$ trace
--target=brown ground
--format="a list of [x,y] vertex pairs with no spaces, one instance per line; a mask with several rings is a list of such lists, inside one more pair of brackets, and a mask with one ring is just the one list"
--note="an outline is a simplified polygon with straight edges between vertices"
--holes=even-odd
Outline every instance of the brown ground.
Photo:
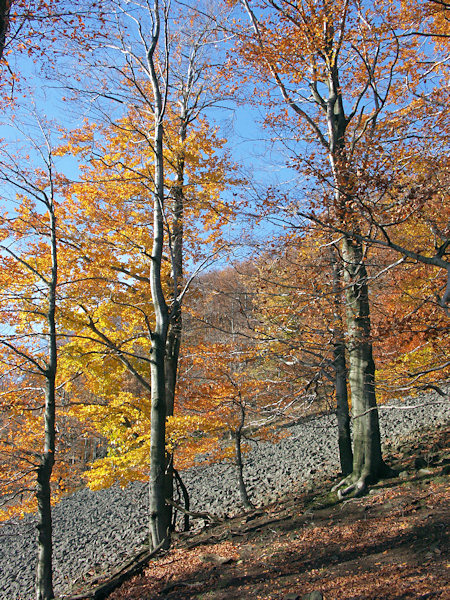
[[199,534],[189,537],[180,536],[167,554],[151,561],[142,574],[132,578],[109,596],[109,600],[244,600],[293,600],[313,591],[320,591],[326,600],[450,599],[448,543],[449,500],[448,473],[450,460],[448,427],[422,437],[424,441],[410,440],[391,453],[391,465],[403,472],[402,477],[379,483],[366,497],[335,503],[326,494],[332,482],[321,481],[314,495],[300,492],[272,505],[208,528]]

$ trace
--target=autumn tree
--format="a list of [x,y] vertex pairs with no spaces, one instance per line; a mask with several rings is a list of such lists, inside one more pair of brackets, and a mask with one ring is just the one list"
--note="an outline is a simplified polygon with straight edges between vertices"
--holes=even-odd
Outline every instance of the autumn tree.
[[271,409],[276,402],[275,385],[263,363],[259,348],[235,338],[233,343],[206,343],[196,345],[185,360],[190,372],[189,383],[186,387],[180,386],[180,402],[182,408],[169,423],[170,431],[169,442],[178,445],[182,445],[181,468],[197,463],[202,464],[220,461],[229,461],[235,466],[236,482],[242,506],[247,509],[252,507],[245,480],[245,462],[244,455],[251,447],[251,442],[262,440],[278,441],[280,436],[273,428],[274,413]]
[[[255,262],[257,270],[251,285],[258,290],[255,313],[259,319],[258,331],[261,340],[265,339],[268,356],[283,374],[277,377],[291,382],[294,413],[306,408],[318,412],[335,408],[337,417],[339,454],[342,473],[347,474],[352,471],[352,453],[347,392],[347,362],[343,323],[343,289],[339,256],[332,240],[305,227],[301,236],[291,233],[274,237],[270,249],[265,244]],[[304,405],[306,397],[309,401]]]
[[384,397],[401,396],[415,396],[429,389],[435,389],[439,395],[445,398],[450,365],[448,359],[448,317],[440,302],[442,292],[446,287],[446,275],[444,270],[433,270],[423,263],[410,261],[405,257],[398,259],[398,253],[390,254],[383,248],[376,251],[380,264],[385,263],[388,270],[384,274],[382,279],[373,282],[374,334],[377,340],[377,376],[380,392]]
[[[271,86],[271,104],[276,107],[275,90],[280,94],[284,106],[267,118],[275,126],[280,128],[289,114],[298,130],[297,140],[304,139],[310,150],[307,154],[296,154],[298,169],[321,188],[320,194],[312,195],[307,184],[305,192],[316,198],[315,210],[309,211],[298,205],[292,208],[298,214],[340,234],[339,250],[342,261],[346,295],[346,332],[349,355],[349,377],[354,420],[354,450],[353,471],[341,493],[362,492],[368,483],[390,472],[382,460],[375,392],[375,366],[373,357],[368,278],[366,264],[368,248],[363,234],[371,226],[360,209],[372,201],[372,191],[378,167],[394,148],[398,142],[392,135],[405,101],[405,76],[414,79],[420,63],[417,59],[421,43],[402,18],[402,6],[386,2],[376,4],[344,0],[340,2],[274,2],[270,1],[250,2],[243,0],[242,5],[249,19],[252,35],[241,32],[242,52],[247,64],[257,71],[259,79]],[[410,117],[403,122],[402,134],[412,122]]]
[[[55,462],[58,349],[57,312],[59,278],[58,259],[59,236],[57,218],[58,206],[57,195],[64,182],[56,173],[50,142],[45,136],[43,146],[33,145],[33,152],[37,152],[44,166],[35,170],[24,168],[23,159],[4,150],[0,178],[3,184],[3,201],[10,211],[3,213],[1,221],[1,236],[2,320],[4,327],[0,340],[2,369],[5,385],[2,405],[6,410],[2,418],[13,420],[5,423],[0,446],[3,460],[13,451],[11,459],[17,470],[4,490],[9,496],[29,491],[34,477],[38,520],[38,554],[36,584],[36,600],[49,600],[54,598],[52,580],[52,551],[51,482]],[[7,191],[12,191],[14,195],[9,199]]]
[[[159,460],[151,466],[152,539],[155,547],[161,543],[170,523],[170,507],[164,499],[171,496],[170,457],[161,472],[161,447],[166,417],[172,414],[181,337],[181,305],[197,266],[189,278],[184,272],[185,254],[201,268],[221,246],[219,229],[231,216],[231,206],[223,201],[221,194],[225,187],[237,183],[233,166],[226,154],[219,155],[224,142],[202,113],[220,97],[218,82],[208,54],[211,44],[217,42],[217,33],[209,20],[186,34],[181,27],[168,35],[168,7],[156,3],[149,12],[130,12],[130,5],[122,15],[124,21],[141,28],[141,40],[129,46],[128,31],[124,25],[120,35],[127,61],[121,67],[123,76],[116,91],[116,101],[127,97],[128,111],[102,124],[89,123],[68,137],[64,152],[76,153],[81,161],[87,161],[81,181],[71,187],[71,203],[79,206],[72,211],[73,243],[80,251],[82,269],[87,283],[80,290],[79,300],[67,313],[78,336],[73,345],[75,359],[84,363],[86,381],[92,380],[92,362],[108,356],[109,365],[121,365],[106,386],[95,384],[105,398],[115,396],[110,409],[117,415],[122,398],[124,439],[130,440],[142,462],[137,469],[131,451],[128,475],[145,470],[141,452],[148,447],[149,436],[143,427],[152,426],[150,454]],[[117,392],[111,385],[113,381],[123,387],[124,375],[119,369],[125,369],[135,379],[137,395],[136,412],[127,412],[131,394]],[[165,413],[150,414],[142,398],[143,391],[153,396],[152,407]],[[111,480],[101,468],[92,471],[105,478],[104,485]],[[108,407],[87,408],[91,419],[93,410],[108,412]],[[153,36],[162,35],[160,43]],[[165,490],[159,489],[164,479]],[[107,469],[107,459],[101,465]]]
[[169,421],[170,443],[182,446],[184,452],[175,455],[178,468],[186,468],[192,464],[227,460],[234,464],[241,503],[246,509],[252,506],[245,481],[245,453],[255,441],[264,440],[276,443],[280,437],[273,424],[282,421],[284,407],[293,401],[282,380],[274,375],[276,369],[266,350],[266,341],[257,331],[258,315],[254,302],[260,300],[252,285],[256,267],[251,260],[203,273],[196,281],[186,307],[187,328],[184,354],[182,358],[178,399],[178,413]]
[[[54,78],[61,65],[63,57],[67,57],[69,45],[73,45],[77,54],[88,51],[93,40],[102,36],[100,25],[104,24],[105,16],[100,2],[96,0],[85,0],[82,6],[75,5],[69,0],[0,0],[0,99],[6,107],[16,106],[25,81],[44,75],[50,78]],[[73,78],[74,70],[65,74],[67,86]]]

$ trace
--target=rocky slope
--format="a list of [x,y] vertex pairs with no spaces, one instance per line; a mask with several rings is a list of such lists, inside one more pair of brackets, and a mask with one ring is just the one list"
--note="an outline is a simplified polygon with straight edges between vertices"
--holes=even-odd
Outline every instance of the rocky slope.
[[[54,507],[54,556],[55,590],[59,595],[70,588],[71,583],[79,577],[106,569],[132,555],[141,545],[147,531],[147,487],[142,484],[134,484],[123,490],[115,488],[94,492],[85,489],[65,499]],[[311,421],[296,424],[288,428],[290,435],[275,444],[258,443],[247,456],[245,475],[251,498],[256,503],[267,503],[286,491],[296,488],[319,473],[334,473],[338,470],[335,416],[324,416]],[[31,514],[20,521],[9,521],[0,528],[0,599],[5,600],[30,600],[33,596],[33,589],[36,547],[36,519]],[[235,474],[232,465],[221,464],[200,468],[194,468],[184,473],[183,478],[190,492],[193,510],[205,510],[219,514],[236,512],[239,502]],[[382,407],[380,411],[381,430],[384,441],[416,431],[418,436],[422,427],[446,422],[450,415],[448,402],[433,393],[406,403],[416,407],[405,409],[405,403],[398,403],[401,408]]]

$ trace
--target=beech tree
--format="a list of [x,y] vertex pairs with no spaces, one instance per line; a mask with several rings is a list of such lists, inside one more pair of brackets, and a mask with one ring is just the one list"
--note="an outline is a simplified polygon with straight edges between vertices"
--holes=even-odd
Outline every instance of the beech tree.
[[[366,266],[371,247],[375,244],[398,253],[408,260],[447,269],[448,234],[444,225],[437,223],[431,198],[437,188],[432,173],[445,173],[446,163],[442,150],[448,143],[448,111],[439,98],[448,93],[445,81],[448,64],[447,37],[442,35],[443,9],[431,9],[427,3],[384,3],[346,2],[324,3],[301,2],[295,6],[287,2],[243,3],[250,18],[254,34],[252,45],[246,46],[258,59],[262,77],[273,80],[299,129],[299,137],[311,144],[314,139],[313,155],[297,156],[299,170],[320,185],[322,191],[314,196],[313,210],[297,206],[292,208],[298,215],[339,236],[347,300],[347,334],[349,354],[349,374],[354,420],[354,470],[341,494],[362,491],[370,480],[389,472],[381,459],[374,386],[373,340],[368,289],[369,274]],[[409,226],[419,219],[434,235],[428,237],[428,250],[424,251],[417,239],[404,237]],[[282,40],[276,32],[277,23],[287,34]],[[271,122],[280,127],[281,120],[276,116]],[[434,41],[424,45],[428,35]],[[439,300],[445,308],[446,296]],[[434,49],[436,58],[428,59]],[[258,6],[258,15],[251,7]],[[432,251],[433,237],[437,244]]]
[[280,403],[276,393],[280,391],[270,376],[270,372],[261,359],[260,348],[255,344],[250,344],[236,334],[233,342],[211,343],[205,342],[192,347],[185,361],[189,367],[189,379],[185,387],[180,387],[180,401],[182,408],[169,423],[169,443],[182,446],[183,452],[179,462],[184,468],[196,463],[202,464],[228,460],[235,466],[236,482],[242,506],[247,509],[252,507],[245,480],[245,453],[251,448],[250,441],[264,440],[276,443],[280,438],[280,433],[275,431],[273,426],[274,414],[280,415],[281,411],[275,413],[273,406]]
[[[105,16],[102,10],[102,4],[96,0],[85,0],[82,6],[76,5],[70,0],[0,0],[0,100],[6,106],[15,105],[20,97],[18,92],[31,73],[38,71],[54,77],[57,69],[60,65],[62,56],[67,56],[68,43],[73,43],[77,53],[81,54],[89,48],[94,39],[102,36],[99,25],[104,23]],[[67,77],[70,81],[73,77],[73,72]]]
[[366,262],[368,249],[363,235],[368,225],[358,208],[371,198],[371,180],[379,148],[383,146],[384,156],[393,148],[392,138],[387,133],[386,124],[398,121],[394,118],[403,102],[405,90],[401,82],[406,75],[414,72],[411,61],[420,50],[418,38],[402,28],[402,7],[389,2],[376,4],[347,0],[337,2],[305,0],[299,3],[243,0],[241,4],[248,15],[252,36],[241,30],[241,54],[248,65],[256,70],[259,78],[272,87],[270,102],[275,105],[273,88],[277,89],[287,109],[267,118],[280,128],[285,115],[290,115],[298,129],[298,139],[305,139],[313,151],[304,160],[298,155],[298,168],[317,183],[322,189],[322,198],[314,212],[295,208],[296,212],[340,233],[340,255],[342,260],[347,309],[346,322],[347,347],[349,354],[349,376],[354,422],[354,444],[353,471],[343,487],[342,494],[362,492],[368,483],[390,472],[382,460],[375,390],[375,366],[373,358],[370,306]]
[[[52,551],[51,482],[55,459],[56,437],[56,408],[58,353],[57,308],[59,279],[58,274],[58,254],[59,236],[57,220],[57,195],[64,181],[56,174],[50,142],[46,137],[43,146],[33,145],[43,163],[43,168],[33,170],[24,168],[22,158],[3,151],[0,179],[3,184],[3,196],[13,208],[3,214],[0,222],[1,234],[2,322],[5,326],[0,339],[3,374],[16,388],[3,390],[9,406],[6,415],[14,418],[15,423],[5,423],[0,444],[2,459],[12,450],[18,453],[10,458],[18,462],[19,472],[3,489],[9,496],[29,492],[32,476],[36,477],[35,492],[38,520],[38,552],[36,582],[36,600],[53,600],[52,567]],[[16,197],[15,201],[8,198],[5,190],[12,190]],[[25,448],[15,450],[15,439]]]
[[[146,477],[149,416],[145,399],[151,388],[149,368],[150,352],[149,342],[155,321],[150,298],[148,248],[151,242],[152,229],[148,225],[153,213],[146,196],[153,180],[147,169],[153,162],[152,146],[142,146],[146,141],[132,114],[121,122],[120,129],[90,125],[69,137],[64,152],[80,153],[83,160],[90,160],[81,181],[70,186],[67,205],[67,221],[72,223],[71,241],[81,258],[75,263],[80,281],[71,293],[75,303],[64,306],[67,325],[76,335],[66,348],[73,360],[66,363],[69,370],[78,369],[83,373],[83,385],[99,398],[99,403],[73,409],[82,420],[95,423],[101,433],[111,440],[110,455],[95,464],[89,474],[89,483],[95,487],[111,485],[115,477],[123,486],[132,479]],[[182,201],[184,210],[177,213],[183,224],[182,254],[203,264],[208,258],[208,247],[221,246],[219,228],[229,218],[232,209],[219,198],[225,186],[233,184],[232,166],[226,156],[219,155],[223,143],[203,120],[189,125],[189,132],[180,148],[177,135],[178,116],[168,108],[164,138],[164,158],[166,162],[165,195],[170,200],[174,184],[179,185],[178,178],[172,179],[179,156],[184,156]],[[175,221],[171,204],[164,213],[166,237],[161,275],[163,288],[169,305],[179,311],[189,284],[189,276],[174,282],[171,238]],[[173,388],[166,390],[168,401],[167,417],[173,413]],[[73,383],[71,392],[74,396],[83,391],[80,379]],[[170,384],[171,368],[178,368],[176,363],[168,366],[166,361],[166,386]],[[198,225],[202,222],[212,233],[199,234]],[[181,338],[181,323],[177,317],[175,334]],[[167,342],[166,358],[171,357],[172,346]],[[126,371],[136,381],[132,385]]]
[[[115,339],[107,336],[87,306],[80,304],[81,311],[86,315],[88,328],[94,341],[98,338],[110,353],[115,353],[137,378],[151,396],[151,404],[149,415],[151,424],[149,462],[149,522],[151,542],[154,548],[170,545],[170,514],[165,499],[166,458],[165,445],[165,426],[167,410],[165,376],[165,353],[169,323],[169,312],[163,287],[163,251],[166,238],[165,223],[165,203],[166,199],[164,185],[165,169],[163,136],[168,94],[167,84],[168,72],[168,42],[167,33],[169,9],[165,2],[161,4],[155,0],[144,14],[143,20],[136,19],[131,9],[136,6],[119,6],[116,13],[136,24],[140,38],[139,54],[127,46],[125,28],[118,32],[119,47],[113,49],[123,52],[130,66],[131,85],[140,90],[140,80],[132,78],[134,65],[139,69],[147,86],[147,92],[144,97],[144,104],[150,115],[143,137],[150,147],[152,154],[147,191],[151,208],[149,216],[152,222],[152,230],[142,249],[148,260],[148,274],[142,275],[148,285],[153,314],[152,323],[147,319],[149,350],[149,357],[146,362],[149,372],[147,378],[140,375],[122,344],[118,345]],[[120,156],[118,161],[121,165],[124,157]],[[128,271],[133,277],[133,269]],[[124,66],[123,76],[127,72]]]
[[[74,153],[87,162],[81,182],[72,185],[69,205],[79,205],[73,212],[73,242],[83,256],[82,267],[88,281],[79,297],[84,299],[67,312],[79,338],[72,344],[79,361],[91,365],[95,354],[99,359],[107,354],[112,364],[120,363],[135,379],[140,389],[132,419],[129,411],[130,393],[105,392],[114,397],[111,415],[118,415],[120,396],[123,400],[124,436],[133,445],[128,447],[130,461],[120,460],[128,472],[121,480],[122,484],[134,473],[140,476],[148,463],[142,461],[142,453],[150,438],[142,425],[151,423],[150,454],[161,460],[161,444],[166,455],[163,432],[166,418],[172,414],[182,330],[181,305],[196,269],[189,278],[184,273],[184,254],[201,266],[207,264],[210,256],[221,246],[220,228],[232,215],[231,203],[225,204],[220,195],[227,185],[236,185],[235,168],[222,149],[224,142],[203,115],[205,109],[214,104],[221,93],[208,52],[213,42],[217,42],[217,32],[209,19],[186,34],[181,28],[168,34],[169,6],[155,4],[149,12],[132,11],[128,4],[121,16],[140,29],[140,41],[130,44],[125,27],[121,32],[121,47],[128,61],[120,67],[125,78],[119,83],[116,99],[127,97],[128,111],[102,125],[91,123],[70,135],[62,152]],[[172,495],[171,458],[166,456],[164,470],[151,463],[151,531],[155,547],[160,544],[170,522],[171,506],[164,501]],[[104,477],[104,485],[110,483],[106,458],[92,473],[91,481]],[[153,397],[152,406],[160,411],[159,417],[145,409],[142,390]],[[108,413],[108,407],[89,407],[85,413],[101,412]],[[108,281],[107,293],[97,284]],[[138,467],[134,460],[139,457],[142,462]],[[158,515],[164,503],[164,516]],[[151,34],[144,33],[151,24]],[[117,428],[113,434],[118,444]]]

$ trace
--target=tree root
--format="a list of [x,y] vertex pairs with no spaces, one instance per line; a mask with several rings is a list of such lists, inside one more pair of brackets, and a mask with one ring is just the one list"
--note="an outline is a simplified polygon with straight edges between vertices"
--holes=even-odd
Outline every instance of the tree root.
[[350,495],[354,498],[359,497],[363,495],[367,492],[368,487],[367,482],[367,477],[361,477],[355,482],[343,489],[339,489],[337,493],[339,500],[341,500],[345,497]]
[[396,476],[397,472],[394,470],[383,461],[381,462],[377,476],[370,475],[365,470],[357,477],[352,473],[340,481],[330,489],[333,492],[337,492],[338,499],[340,500],[347,496],[355,497],[359,497],[363,495],[367,492],[369,484],[376,483],[378,480],[391,478]]
[[338,496],[340,488],[353,484],[352,475],[353,474],[349,474],[338,482],[338,483],[331,488],[331,492],[338,492]]

